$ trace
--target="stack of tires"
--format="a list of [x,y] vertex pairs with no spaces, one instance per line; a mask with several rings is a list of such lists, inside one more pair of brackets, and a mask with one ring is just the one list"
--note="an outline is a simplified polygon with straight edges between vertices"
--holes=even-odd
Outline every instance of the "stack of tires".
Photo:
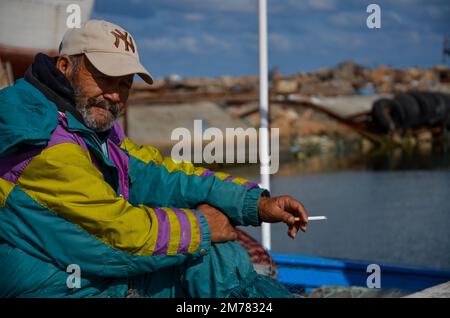
[[450,128],[450,94],[425,92],[409,92],[409,93],[398,95],[391,99],[383,98],[374,102],[372,108],[372,120],[377,130],[383,133],[389,133],[393,131],[402,132],[409,129],[413,129],[423,127],[436,127],[438,126]]

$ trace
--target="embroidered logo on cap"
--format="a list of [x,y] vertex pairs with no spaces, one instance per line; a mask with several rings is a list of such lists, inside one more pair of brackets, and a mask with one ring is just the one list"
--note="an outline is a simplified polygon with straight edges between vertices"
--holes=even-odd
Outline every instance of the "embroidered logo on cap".
[[124,42],[126,51],[129,51],[129,48],[131,48],[132,52],[135,53],[135,47],[133,43],[133,41],[131,37],[129,37],[127,32],[123,32],[117,29],[113,30],[115,31],[111,31],[111,35],[112,33],[115,37],[115,41],[114,44],[116,48],[118,48],[121,40]]

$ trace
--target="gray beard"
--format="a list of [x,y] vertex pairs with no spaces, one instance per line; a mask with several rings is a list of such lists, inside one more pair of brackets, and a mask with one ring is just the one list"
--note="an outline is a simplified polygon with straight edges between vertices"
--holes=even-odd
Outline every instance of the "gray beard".
[[[72,83],[73,89],[74,89],[75,105],[76,108],[81,115],[84,121],[84,123],[87,127],[96,132],[103,132],[108,130],[112,128],[115,122],[120,116],[122,113],[118,105],[105,100],[100,100],[93,98],[87,100],[77,83]],[[97,121],[91,111],[92,106],[97,106],[106,109],[110,110],[112,112],[112,116],[110,116],[105,124],[102,124]]]
[[117,118],[113,117],[109,118],[107,122],[105,124],[101,124],[95,120],[95,118],[91,112],[91,108],[86,104],[80,105],[77,102],[76,107],[77,109],[80,113],[83,119],[86,126],[92,130],[98,132],[103,132],[108,130],[111,129],[115,122]]

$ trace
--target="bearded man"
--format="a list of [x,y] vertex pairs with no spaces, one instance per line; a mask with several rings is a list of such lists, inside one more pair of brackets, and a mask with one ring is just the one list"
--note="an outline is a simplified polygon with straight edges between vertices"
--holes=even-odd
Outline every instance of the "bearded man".
[[236,241],[235,225],[258,226],[263,222],[284,222],[289,226],[289,236],[294,237],[299,229],[306,230],[307,214],[301,203],[288,196],[269,198],[269,192],[246,180],[215,172],[187,163],[177,163],[150,146],[139,146],[125,136],[117,121],[124,110],[135,73],[150,85],[154,79],[140,63],[136,44],[130,34],[117,25],[104,21],[90,20],[81,28],[67,31],[61,43],[59,56],[54,58],[39,53],[23,79],[0,91],[0,269],[0,297],[290,297],[289,292],[275,280],[256,273],[246,252]]

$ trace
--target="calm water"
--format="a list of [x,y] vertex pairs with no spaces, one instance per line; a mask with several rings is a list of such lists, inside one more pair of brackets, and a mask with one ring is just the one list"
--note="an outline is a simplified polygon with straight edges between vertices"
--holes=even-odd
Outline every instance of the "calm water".
[[[301,200],[308,210],[310,215],[326,215],[329,219],[325,221],[312,221],[309,226],[308,233],[299,235],[294,241],[286,235],[287,227],[281,224],[272,225],[272,251],[284,253],[299,253],[310,255],[358,260],[368,260],[383,263],[445,269],[450,269],[450,169],[434,170],[372,171],[363,170],[301,175],[290,172],[283,176],[273,176],[272,181],[272,195],[289,194]],[[257,171],[236,169],[233,173],[255,178]],[[260,228],[247,228],[249,233],[260,240]]]

